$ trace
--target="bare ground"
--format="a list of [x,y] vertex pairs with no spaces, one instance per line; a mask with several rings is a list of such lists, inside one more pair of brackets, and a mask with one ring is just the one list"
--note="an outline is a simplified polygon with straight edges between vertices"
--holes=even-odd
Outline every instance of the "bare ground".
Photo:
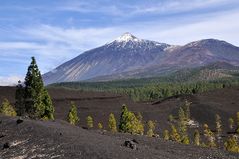
[[[2,145],[7,142],[17,142],[18,144],[9,149],[0,150],[0,155],[4,158],[13,158],[17,156],[28,158],[38,155],[36,158],[124,158],[143,158],[182,159],[190,158],[200,159],[215,158],[219,159],[239,158],[237,154],[230,154],[222,150],[210,149],[184,145],[162,140],[158,138],[149,138],[142,136],[135,136],[124,134],[111,134],[107,132],[103,132],[96,130],[87,130],[79,128],[86,125],[85,117],[89,115],[93,116],[95,126],[101,121],[107,130],[107,122],[109,114],[113,111],[118,121],[122,104],[127,104],[129,109],[135,112],[141,112],[145,120],[157,120],[156,131],[161,137],[163,129],[168,129],[170,124],[167,120],[169,114],[176,115],[179,107],[186,99],[192,102],[191,111],[191,115],[193,119],[201,124],[208,123],[211,129],[215,129],[215,114],[217,113],[222,117],[224,134],[230,132],[227,122],[228,118],[234,116],[239,109],[239,88],[225,88],[195,95],[174,97],[163,101],[157,101],[153,103],[133,103],[128,97],[116,94],[97,92],[85,92],[60,89],[50,89],[49,91],[56,109],[55,115],[56,121],[52,122],[34,121],[25,119],[23,123],[18,125],[16,123],[16,118],[1,117],[2,122],[0,125],[2,132],[8,135],[0,138],[0,144]],[[71,100],[75,102],[78,108],[78,114],[80,118],[79,127],[69,125],[65,121],[70,105]],[[15,88],[9,87],[0,87],[0,103],[5,97],[14,103],[14,98]],[[140,144],[137,144],[138,150],[134,150],[127,148],[121,145],[128,139],[136,139]]]

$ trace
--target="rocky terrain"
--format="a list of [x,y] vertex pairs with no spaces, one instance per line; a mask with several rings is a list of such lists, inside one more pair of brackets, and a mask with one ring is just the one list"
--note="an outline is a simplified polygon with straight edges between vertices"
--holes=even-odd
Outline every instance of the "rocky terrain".
[[[227,88],[194,95],[169,98],[163,101],[156,101],[152,103],[134,103],[128,97],[116,94],[96,92],[85,92],[62,89],[50,89],[49,91],[56,109],[55,115],[56,121],[40,121],[25,119],[21,122],[17,121],[19,117],[12,118],[0,116],[1,125],[0,143],[2,147],[0,154],[3,158],[136,158],[183,159],[187,158],[190,159],[209,159],[213,158],[222,159],[237,159],[239,155],[226,152],[222,149],[211,149],[196,147],[192,145],[184,145],[168,141],[164,141],[159,138],[150,138],[143,136],[136,136],[120,133],[112,134],[108,132],[94,129],[90,130],[85,129],[86,123],[86,116],[91,115],[94,119],[95,128],[98,122],[102,122],[105,129],[107,129],[108,117],[110,112],[114,112],[118,121],[122,104],[127,104],[129,109],[135,112],[141,112],[145,121],[150,120],[156,120],[156,133],[162,136],[162,131],[169,128],[168,114],[177,114],[178,108],[186,98],[193,103],[191,107],[191,118],[201,124],[208,123],[211,129],[215,130],[215,114],[218,113],[222,118],[224,134],[230,133],[227,122],[228,118],[234,116],[239,109],[239,105],[238,101],[239,95],[239,88]],[[78,108],[78,114],[80,118],[80,122],[78,126],[71,126],[66,122],[66,118],[71,101],[75,102]],[[4,98],[8,98],[14,104],[14,96],[15,88],[11,87],[0,87],[0,103]],[[128,141],[135,146],[125,146],[125,141]],[[132,149],[136,146],[136,150]]]
[[[74,159],[85,158],[102,158],[106,159],[119,158],[147,158],[170,159],[237,159],[239,155],[235,154],[231,154],[222,150],[201,148],[190,145],[183,145],[168,141],[164,141],[158,138],[150,138],[142,136],[135,136],[127,134],[113,134],[106,132],[94,130],[86,130],[76,126],[72,126],[65,122],[60,120],[52,121],[37,121],[25,119],[20,123],[17,124],[17,118],[12,118],[0,116],[1,124],[0,123],[1,133],[0,144],[2,147],[0,151],[0,156],[5,159],[16,159],[45,158],[49,159],[58,158],[70,158]],[[128,141],[134,145],[134,149],[125,146],[125,142]]]

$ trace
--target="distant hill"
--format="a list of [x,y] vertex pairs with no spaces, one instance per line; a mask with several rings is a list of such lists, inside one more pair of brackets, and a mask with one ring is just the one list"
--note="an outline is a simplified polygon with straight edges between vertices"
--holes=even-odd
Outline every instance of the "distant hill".
[[[218,62],[226,63],[231,65],[238,66],[239,64],[239,47],[234,46],[224,41],[213,39],[209,39],[192,42],[183,46],[170,45],[168,44],[152,41],[140,39],[129,33],[125,33],[114,41],[97,48],[84,52],[75,58],[61,65],[55,69],[43,75],[43,77],[45,84],[64,82],[80,81],[93,79],[96,81],[100,80],[101,81],[120,79],[153,77],[165,75],[187,68],[194,68]],[[225,75],[219,74],[220,77]]]

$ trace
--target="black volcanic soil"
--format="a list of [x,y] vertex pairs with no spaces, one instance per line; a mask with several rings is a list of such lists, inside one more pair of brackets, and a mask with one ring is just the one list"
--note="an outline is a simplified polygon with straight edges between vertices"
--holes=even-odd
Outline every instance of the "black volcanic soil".
[[[25,159],[34,158],[44,158],[48,159],[59,158],[75,159],[86,158],[100,158],[105,159],[122,158],[144,158],[151,159],[149,158],[168,159],[238,159],[239,155],[230,153],[215,149],[209,149],[187,145],[178,144],[170,141],[166,142],[158,138],[150,138],[142,136],[135,136],[127,134],[111,134],[111,133],[94,130],[85,130],[79,127],[71,125],[61,120],[51,121],[37,121],[24,119],[23,123],[17,124],[16,122],[17,118],[12,118],[0,116],[1,123],[0,125],[1,131],[0,146],[8,143],[12,146],[8,148],[6,147],[0,150],[0,156],[5,159],[11,158],[18,159],[27,158]],[[133,139],[138,142],[137,146],[137,150],[134,150],[121,145],[127,140],[131,140]]]
[[[169,128],[169,124],[167,120],[169,114],[177,114],[178,108],[186,99],[192,102],[191,111],[192,118],[201,124],[208,123],[211,128],[215,130],[215,114],[217,113],[222,117],[224,133],[228,133],[229,129],[226,125],[229,117],[235,116],[236,112],[239,111],[239,88],[223,88],[225,89],[216,90],[198,94],[171,98],[165,100],[152,103],[134,103],[128,97],[116,94],[97,92],[85,92],[62,89],[49,89],[55,108],[55,122],[49,122],[25,120],[23,123],[17,126],[15,122],[16,118],[11,118],[1,117],[2,122],[1,126],[1,130],[7,131],[7,136],[0,138],[1,145],[8,141],[19,140],[27,142],[22,143],[14,149],[6,150],[1,151],[0,155],[4,156],[4,158],[10,158],[11,154],[24,154],[24,150],[27,152],[34,151],[28,155],[35,154],[47,154],[53,158],[59,155],[59,158],[151,158],[174,159],[199,158],[203,159],[210,158],[222,158],[228,159],[233,157],[227,156],[228,154],[221,150],[215,150],[183,145],[170,142],[166,142],[156,138],[150,138],[139,136],[133,136],[125,134],[119,134],[113,135],[109,133],[102,134],[97,130],[85,130],[81,128],[72,126],[64,121],[68,113],[71,101],[75,102],[78,108],[78,114],[80,118],[80,126],[86,126],[85,118],[89,115],[93,116],[95,127],[98,122],[103,122],[104,127],[106,127],[109,114],[112,112],[116,115],[118,121],[122,104],[127,104],[129,110],[136,112],[141,112],[145,120],[157,120],[156,131],[161,137],[163,129]],[[0,87],[0,103],[5,97],[14,103],[15,88],[9,87]],[[132,150],[121,146],[126,139],[134,139],[139,140],[139,150]],[[234,155],[235,158],[239,158],[239,156]],[[33,148],[37,145],[39,148]],[[18,133],[22,131],[24,133]]]
[[[71,101],[75,102],[78,108],[78,114],[80,118],[80,125],[85,127],[86,123],[85,119],[89,115],[93,116],[95,124],[96,126],[98,122],[102,122],[104,126],[107,126],[109,113],[113,112],[117,119],[119,119],[122,104],[126,104],[129,110],[136,112],[141,112],[145,120],[156,120],[157,124],[156,129],[160,132],[164,131],[162,130],[169,127],[167,121],[169,114],[177,115],[178,109],[183,103],[186,99],[192,102],[191,109],[191,114],[192,118],[202,124],[207,123],[213,130],[215,127],[215,114],[218,113],[222,117],[223,125],[228,125],[228,118],[234,116],[239,110],[239,88],[226,88],[207,92],[193,95],[179,96],[180,97],[170,98],[160,102],[160,101],[152,103],[136,103],[130,100],[128,97],[117,94],[110,93],[96,92],[85,92],[73,90],[61,89],[50,89],[48,90],[52,98],[55,109],[55,119],[61,119],[66,120],[67,114],[69,110]],[[11,87],[0,87],[0,104],[4,98],[9,99],[14,104],[14,100],[15,88]],[[223,128],[227,129],[228,127]]]

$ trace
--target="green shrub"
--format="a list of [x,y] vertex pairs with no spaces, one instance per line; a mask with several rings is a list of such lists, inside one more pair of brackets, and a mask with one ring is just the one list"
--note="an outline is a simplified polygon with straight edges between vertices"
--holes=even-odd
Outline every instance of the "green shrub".
[[99,122],[98,125],[98,129],[103,129],[103,127],[102,123]]
[[71,108],[68,114],[68,120],[70,124],[75,125],[79,122],[79,118],[77,114],[77,108],[73,102],[71,102]]
[[154,121],[150,120],[147,122],[148,129],[147,134],[147,136],[152,137],[154,134],[155,127],[156,123]]
[[110,131],[114,133],[115,132],[117,132],[116,120],[114,115],[112,112],[109,116],[109,120],[108,124]]
[[7,116],[16,116],[17,114],[13,107],[12,106],[7,99],[4,99],[4,100],[0,108],[0,113]]
[[180,140],[181,138],[175,126],[174,126],[172,123],[171,128],[170,140],[178,142],[182,141]]
[[200,145],[200,134],[198,130],[195,130],[194,135],[194,144],[198,146]]
[[170,136],[169,138],[169,131],[168,130],[164,130],[163,136],[164,140],[169,140]]
[[[134,113],[129,111],[128,110],[125,104],[124,106],[123,104],[122,109],[121,115],[120,117],[119,130],[120,132],[136,134],[143,134],[144,129],[143,126],[144,128],[142,121],[138,120],[138,119]],[[139,118],[141,118],[140,116]]]
[[224,147],[227,151],[239,153],[239,146],[237,140],[235,136],[232,136],[228,137],[228,138],[224,144]]
[[204,124],[203,128],[204,126],[204,137],[205,137],[207,142],[206,145],[208,147],[216,147],[215,139],[215,135],[214,134],[209,128],[207,124]]
[[93,118],[91,116],[87,116],[87,118],[86,119],[88,128],[93,128],[94,124],[93,126]]

